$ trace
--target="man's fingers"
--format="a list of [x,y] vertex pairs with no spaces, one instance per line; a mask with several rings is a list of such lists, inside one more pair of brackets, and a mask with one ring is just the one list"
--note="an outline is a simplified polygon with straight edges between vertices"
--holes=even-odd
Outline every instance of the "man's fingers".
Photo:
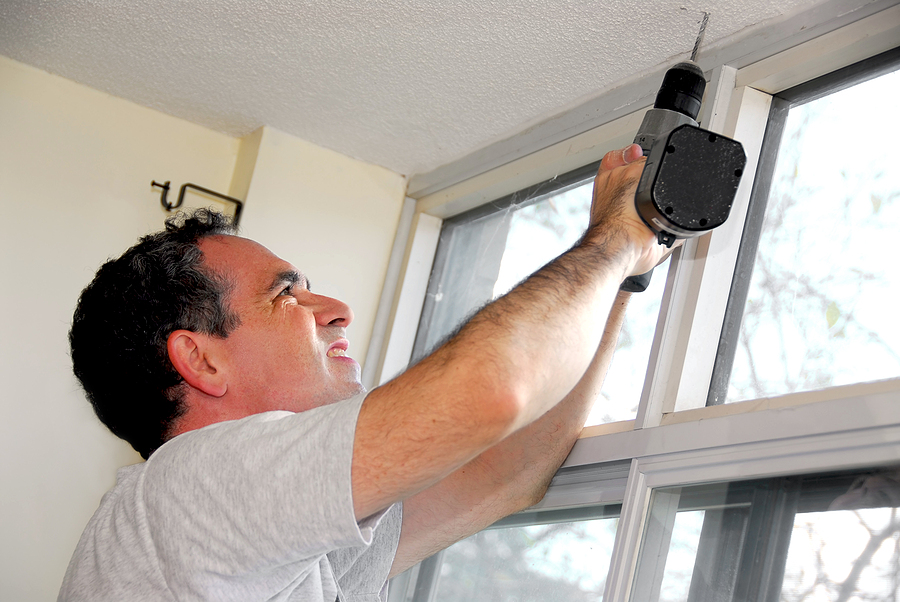
[[642,148],[636,144],[632,144],[627,147],[606,153],[601,161],[600,170],[607,170],[626,165],[640,159],[643,155]]
[[640,145],[634,143],[622,149],[622,154],[623,160],[627,163],[631,163],[640,159],[643,157],[643,151]]

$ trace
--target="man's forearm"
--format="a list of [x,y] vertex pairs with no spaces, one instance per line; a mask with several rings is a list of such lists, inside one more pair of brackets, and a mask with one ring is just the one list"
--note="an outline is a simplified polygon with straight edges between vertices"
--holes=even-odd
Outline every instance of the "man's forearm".
[[574,387],[587,369],[602,336],[609,311],[618,288],[630,265],[624,257],[628,251],[614,233],[608,233],[607,238],[597,243],[586,243],[553,261],[504,297],[489,305],[476,315],[444,349],[435,354],[435,361],[467,359],[474,373],[482,372],[481,376],[493,386],[514,394],[524,413],[514,430],[529,423],[552,407]]
[[408,500],[404,506],[404,530],[401,535],[401,545],[392,572],[396,574],[429,555],[476,531],[486,527],[505,516],[537,503],[543,496],[552,478],[570,451],[595,403],[600,397],[601,388],[614,354],[630,294],[620,292],[613,303],[601,342],[587,370],[579,382],[562,401],[534,422],[483,453],[432,488]]
[[532,505],[541,499],[552,478],[571,450],[596,402],[601,396],[601,389],[614,354],[631,293],[619,292],[610,311],[602,339],[587,370],[574,388],[555,406],[537,420],[509,437],[501,443],[482,454],[478,461],[490,464],[492,473],[506,476],[510,507],[507,513]]
[[532,474],[523,476],[521,498],[525,500],[524,507],[537,503],[543,496],[552,478],[570,452],[596,402],[601,399],[601,390],[615,351],[631,293],[620,291],[613,303],[600,344],[587,370],[578,383],[568,395],[542,417],[501,444],[522,445],[529,455],[527,465]]

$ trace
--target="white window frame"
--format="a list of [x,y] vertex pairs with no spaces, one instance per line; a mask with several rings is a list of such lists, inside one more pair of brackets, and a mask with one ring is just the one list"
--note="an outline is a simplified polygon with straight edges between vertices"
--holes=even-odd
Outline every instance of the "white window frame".
[[[846,398],[799,406],[792,406],[658,427],[656,442],[663,439],[670,445],[654,454],[658,447],[648,443],[643,454],[637,453],[632,461],[604,599],[628,602],[631,598],[635,570],[638,561],[652,490],[657,488],[862,468],[900,463],[900,406],[896,389],[854,396],[854,412],[848,415]],[[665,560],[665,550],[656,557]]]
[[[743,142],[749,162],[729,221],[722,227],[685,245],[671,265],[640,406],[635,420],[587,427],[537,510],[617,502],[624,503],[604,600],[628,600],[652,488],[900,463],[900,379],[840,387],[704,408],[772,94],[896,47],[900,36],[900,6],[890,0],[866,4],[832,0],[789,19],[767,32],[770,42],[755,48],[752,40],[722,48],[700,62],[710,79],[701,125]],[[450,166],[411,180],[409,194],[416,204],[410,229],[398,232],[397,247],[406,256],[396,288],[386,282],[385,293],[392,301],[383,347],[369,352],[378,359],[371,383],[385,382],[401,369],[410,356],[442,220],[505,195],[600,159],[606,151],[629,144],[662,78],[662,70],[533,129],[524,135],[492,146]],[[624,490],[621,473],[602,468],[624,460],[632,463]],[[571,469],[586,469],[573,478]]]

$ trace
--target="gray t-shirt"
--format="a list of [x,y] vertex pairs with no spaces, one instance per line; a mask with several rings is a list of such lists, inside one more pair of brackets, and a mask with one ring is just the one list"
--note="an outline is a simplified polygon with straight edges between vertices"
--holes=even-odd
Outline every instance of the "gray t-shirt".
[[119,470],[116,486],[105,495],[82,536],[66,574],[58,600],[190,600],[377,601],[385,599],[385,583],[399,539],[401,506],[397,505],[357,523],[353,509],[350,474],[356,420],[364,395],[303,413],[269,412],[181,434],[158,449],[147,462]]

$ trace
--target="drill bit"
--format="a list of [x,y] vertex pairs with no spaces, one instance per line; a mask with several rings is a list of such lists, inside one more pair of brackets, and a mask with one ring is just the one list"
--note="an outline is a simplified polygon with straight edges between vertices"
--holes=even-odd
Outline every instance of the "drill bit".
[[699,47],[703,38],[707,24],[709,19],[710,13],[703,11],[703,18],[700,27],[699,33],[696,39],[691,55],[690,60],[693,62],[695,62]]

